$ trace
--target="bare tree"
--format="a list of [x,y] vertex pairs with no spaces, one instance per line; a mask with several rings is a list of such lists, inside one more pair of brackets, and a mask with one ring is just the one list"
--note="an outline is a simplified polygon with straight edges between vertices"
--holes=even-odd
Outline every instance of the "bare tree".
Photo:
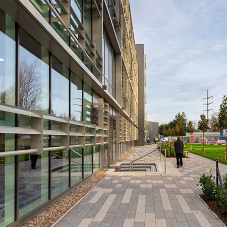
[[23,58],[20,63],[19,72],[19,105],[24,109],[33,110],[38,108],[37,105],[39,95],[41,92],[41,84],[42,86],[41,78],[39,78],[39,73],[37,70],[37,61],[32,62],[34,63],[29,64],[26,60],[26,58]]

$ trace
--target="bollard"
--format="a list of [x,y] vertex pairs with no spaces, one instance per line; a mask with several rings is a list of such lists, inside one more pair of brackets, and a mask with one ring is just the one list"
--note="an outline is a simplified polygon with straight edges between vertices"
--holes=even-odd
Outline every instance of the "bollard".
[[225,151],[224,153],[225,159],[223,160],[226,160],[226,155],[227,153]]
[[220,160],[216,159],[216,186],[218,186],[218,161]]
[[166,148],[165,150],[165,174],[166,172]]

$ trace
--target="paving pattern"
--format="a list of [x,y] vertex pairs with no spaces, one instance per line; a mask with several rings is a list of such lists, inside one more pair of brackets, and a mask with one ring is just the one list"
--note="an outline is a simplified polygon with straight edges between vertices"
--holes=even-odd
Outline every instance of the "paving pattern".
[[[202,193],[197,186],[201,173],[209,174],[210,169],[215,169],[215,162],[211,160],[189,153],[189,158],[183,159],[184,165],[178,169],[176,167],[176,160],[173,158],[167,158],[167,166],[166,173],[164,173],[164,158],[162,157],[160,162],[160,154],[158,151],[149,156],[151,158],[144,158],[148,161],[155,160],[159,168],[159,173],[135,172],[118,172],[108,171],[109,173],[99,184],[54,225],[56,227],[111,227],[140,227],[144,226],[155,227],[188,227],[197,227],[224,226],[197,195]],[[154,148],[151,146],[138,147],[127,160],[131,160],[140,155],[148,150]],[[221,174],[227,173],[227,166],[219,163]]]

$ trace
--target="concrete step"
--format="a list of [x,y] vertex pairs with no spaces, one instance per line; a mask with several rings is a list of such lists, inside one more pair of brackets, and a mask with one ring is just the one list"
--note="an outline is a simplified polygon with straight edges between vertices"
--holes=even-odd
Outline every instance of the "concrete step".
[[[133,168],[133,172],[136,171],[149,172],[150,172],[150,169],[146,168]],[[120,171],[123,172],[130,172],[130,168],[121,168]]]

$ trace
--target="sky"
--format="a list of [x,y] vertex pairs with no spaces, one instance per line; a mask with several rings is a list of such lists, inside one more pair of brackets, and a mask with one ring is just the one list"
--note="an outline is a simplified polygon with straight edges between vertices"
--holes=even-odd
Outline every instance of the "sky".
[[147,119],[154,119],[161,124],[170,122],[178,112],[185,112],[187,119],[197,123],[201,114],[205,113],[206,105],[204,105],[208,90],[211,97],[208,102],[214,102],[209,105],[209,116],[218,111],[221,103],[223,95],[227,95],[227,0],[221,0],[130,0],[130,4],[135,38],[137,44],[145,44],[145,51],[147,62],[147,86],[145,90],[147,93],[147,103],[145,108],[147,112]]

